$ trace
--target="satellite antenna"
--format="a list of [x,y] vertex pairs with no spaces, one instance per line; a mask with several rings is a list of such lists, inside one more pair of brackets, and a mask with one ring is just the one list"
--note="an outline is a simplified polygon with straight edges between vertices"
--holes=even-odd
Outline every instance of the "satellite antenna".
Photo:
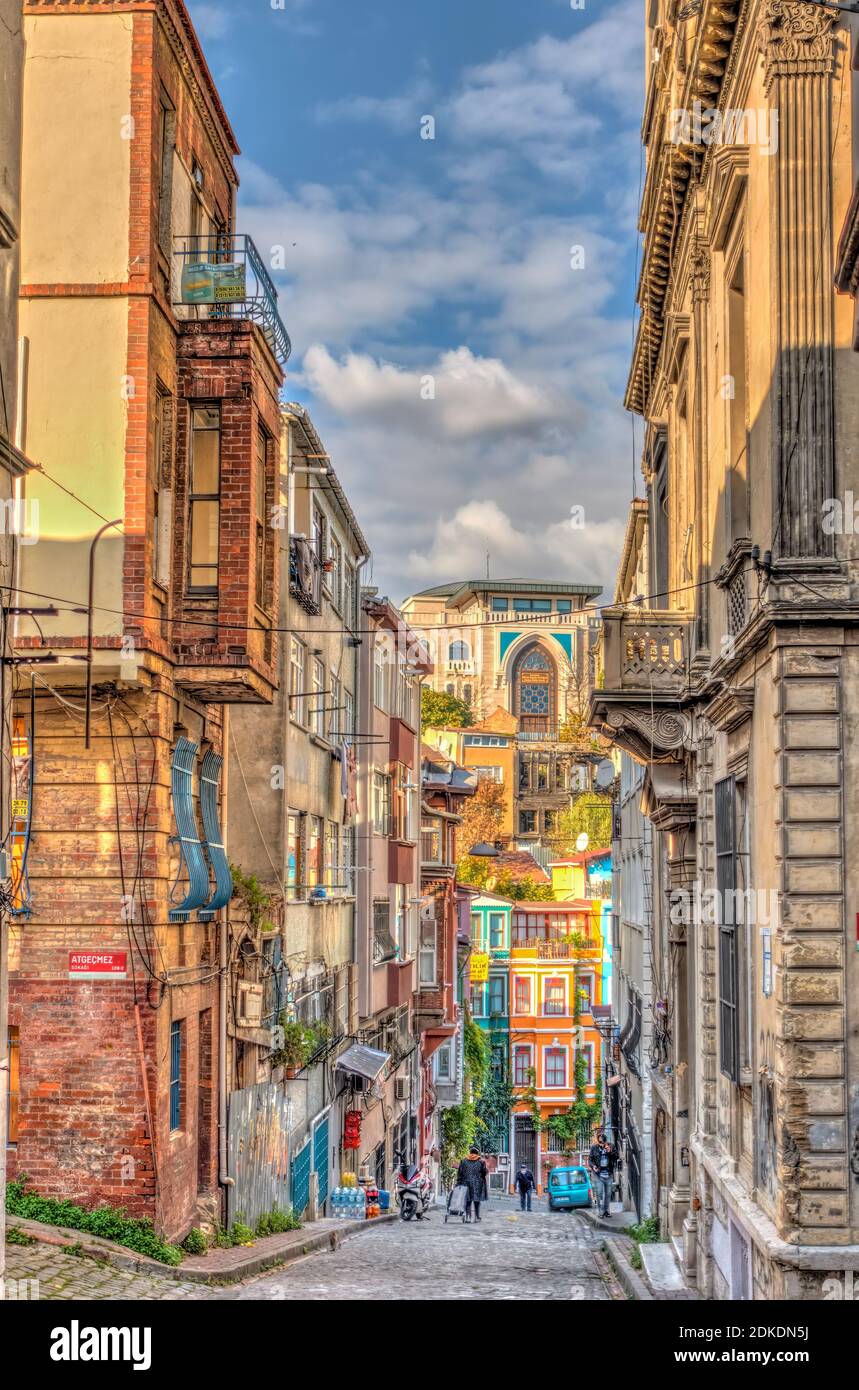
[[605,789],[611,785],[615,778],[615,768],[610,758],[603,758],[597,766],[595,774],[595,781],[598,788]]
[[587,849],[589,842],[589,837],[587,832],[581,832],[578,836],[575,843],[577,852],[583,852]]

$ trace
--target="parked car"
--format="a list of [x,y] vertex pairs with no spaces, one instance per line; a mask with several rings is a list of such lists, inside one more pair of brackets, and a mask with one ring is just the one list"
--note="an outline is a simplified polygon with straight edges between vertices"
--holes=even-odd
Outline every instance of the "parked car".
[[591,1190],[588,1172],[583,1166],[554,1168],[549,1175],[548,1190],[548,1204],[550,1210],[569,1210],[579,1207],[588,1207],[591,1203]]

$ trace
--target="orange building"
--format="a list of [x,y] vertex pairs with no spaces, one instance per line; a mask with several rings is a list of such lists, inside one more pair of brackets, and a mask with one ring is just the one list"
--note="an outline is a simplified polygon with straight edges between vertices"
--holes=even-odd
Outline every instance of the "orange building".
[[[595,1104],[601,1065],[601,1038],[593,1020],[593,1006],[602,1002],[601,943],[599,921],[589,900],[577,899],[561,903],[521,901],[513,904],[509,992],[510,1024],[510,1074],[515,1096],[511,1121],[512,1173],[522,1161],[532,1169],[540,1191],[545,1190],[549,1170],[558,1164],[572,1145],[555,1133],[549,1122],[551,1116],[568,1113],[579,1098]],[[576,1096],[576,1058],[583,1055],[586,1069],[583,1096]],[[575,1149],[590,1142],[586,1131],[574,1142]]]

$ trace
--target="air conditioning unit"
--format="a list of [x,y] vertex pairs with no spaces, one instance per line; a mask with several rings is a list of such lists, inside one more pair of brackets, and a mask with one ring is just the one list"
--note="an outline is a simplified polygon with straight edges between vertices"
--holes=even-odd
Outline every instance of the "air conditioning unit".
[[240,983],[238,987],[238,997],[236,1013],[236,1022],[238,1027],[257,1028],[261,1026],[264,990],[262,984],[248,983]]
[[410,1081],[408,1077],[397,1077],[395,1083],[395,1096],[397,1101],[408,1101],[410,1094]]

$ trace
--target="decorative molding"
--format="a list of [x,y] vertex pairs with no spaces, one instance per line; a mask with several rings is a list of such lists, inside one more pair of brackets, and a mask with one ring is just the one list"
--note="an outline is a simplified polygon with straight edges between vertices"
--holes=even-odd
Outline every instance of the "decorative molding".
[[835,55],[833,27],[836,22],[837,14],[801,0],[765,0],[759,29],[760,45],[765,65],[765,90],[768,94],[776,77],[827,76],[833,71]]
[[681,751],[692,747],[692,720],[689,714],[681,710],[650,710],[645,706],[629,705],[613,705],[607,709],[603,717],[604,728],[611,737],[641,762],[675,761]]
[[709,303],[711,279],[711,259],[709,249],[705,243],[696,240],[692,254],[690,269],[693,304]]
[[703,709],[702,714],[713,727],[721,732],[728,733],[733,732],[750,719],[754,704],[754,690],[752,686],[728,686]]

